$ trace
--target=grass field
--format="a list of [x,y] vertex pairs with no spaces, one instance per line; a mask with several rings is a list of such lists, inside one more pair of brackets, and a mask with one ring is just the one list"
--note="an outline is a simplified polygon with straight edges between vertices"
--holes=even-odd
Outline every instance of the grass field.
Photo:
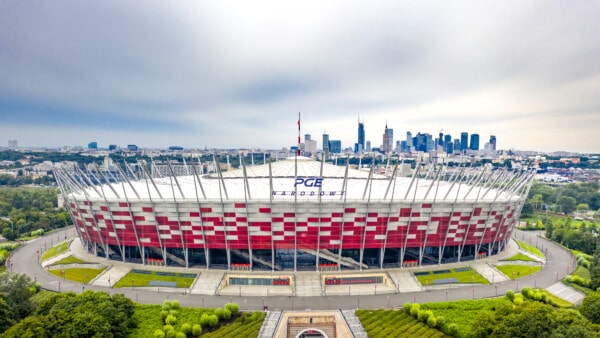
[[[102,268],[103,269],[78,268],[70,268],[72,269],[53,270],[49,270],[50,273],[61,278],[68,280],[73,281],[84,284],[87,284],[106,269]],[[64,276],[63,272],[64,270]]]
[[67,251],[69,248],[69,241],[65,242],[50,248],[44,252],[41,256],[41,260],[42,262],[58,255],[62,253]]
[[544,256],[542,252],[540,250],[533,246],[522,241],[519,241],[519,245],[521,249],[533,254],[541,258],[544,258]]
[[590,270],[582,266],[578,265],[572,274],[572,275],[581,277],[587,280],[589,280],[591,279],[591,275]]
[[72,264],[85,263],[87,262],[83,260],[71,255],[71,256],[66,257],[52,264],[53,265],[61,265]]
[[189,274],[169,273],[172,275],[163,275],[161,271],[139,270],[145,273],[138,273],[132,270],[112,286],[117,288],[126,287],[147,287],[152,286],[150,282],[152,281],[167,282],[175,282],[177,288],[189,288],[192,284],[196,277],[188,277]]
[[[265,312],[244,312],[234,319],[220,323],[219,326],[211,330],[204,328],[203,334],[199,337],[257,337],[265,316]],[[161,318],[161,305],[156,305],[136,304],[136,308],[134,316],[138,320],[138,325],[128,337],[139,338],[153,337],[155,330],[162,329],[164,324]],[[212,313],[214,309],[202,308],[191,308],[181,307],[177,312],[177,324],[175,328],[177,331],[185,322],[191,325],[198,324],[203,313]]]
[[[456,278],[456,283],[460,283],[464,284],[468,283],[489,284],[489,281],[482,276],[474,270],[470,268],[466,267],[465,268],[461,268],[442,270],[419,271],[414,273],[418,281],[424,286],[429,285],[433,285],[435,280],[439,280],[452,278]],[[438,283],[439,284],[449,284],[447,283]]]
[[417,320],[408,314],[401,310],[361,310],[355,312],[369,337],[444,337],[443,333]]
[[518,279],[537,272],[542,268],[539,266],[515,265],[498,265],[494,267],[500,271],[509,278],[515,280],[513,279]]
[[517,253],[517,254],[505,260],[508,261],[536,261],[536,260],[528,256],[521,253]]

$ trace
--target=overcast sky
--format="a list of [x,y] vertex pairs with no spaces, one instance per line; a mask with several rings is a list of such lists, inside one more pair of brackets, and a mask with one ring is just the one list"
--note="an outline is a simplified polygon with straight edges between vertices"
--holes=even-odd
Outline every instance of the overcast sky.
[[84,145],[95,140],[99,146],[136,144],[141,147],[166,147],[177,144],[188,148],[255,148],[277,149],[295,144],[297,136],[297,113],[302,112],[302,134],[310,133],[321,149],[321,135],[325,130],[332,139],[341,139],[343,147],[353,146],[357,139],[357,119],[365,120],[366,137],[375,147],[381,144],[385,124],[394,129],[394,141],[405,138],[406,132],[448,133],[457,139],[462,131],[480,134],[482,147],[492,133],[497,136],[498,148],[548,151],[561,150],[600,153],[600,1],[271,1],[60,1],[0,0],[0,145],[6,146],[9,139],[17,139],[20,146]]

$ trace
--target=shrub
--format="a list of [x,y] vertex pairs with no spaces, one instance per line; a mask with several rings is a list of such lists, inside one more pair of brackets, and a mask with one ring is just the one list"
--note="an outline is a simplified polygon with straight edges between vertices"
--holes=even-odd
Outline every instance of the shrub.
[[165,300],[162,305],[162,309],[165,310],[170,310],[171,308],[171,302],[167,300]]
[[410,314],[411,309],[412,305],[411,303],[407,302],[406,301],[403,305],[403,309],[406,314]]
[[229,320],[230,319],[232,315],[231,311],[227,309],[223,309],[222,314],[222,315],[221,319],[225,320]]
[[417,318],[420,308],[420,305],[416,303],[413,303],[411,307],[410,314],[415,318]]
[[167,310],[161,310],[160,314],[162,322],[163,320],[164,322],[166,318],[169,314],[169,311]]
[[523,304],[524,302],[523,298],[521,297],[515,297],[513,301],[514,305],[518,306]]
[[168,336],[168,332],[173,331],[174,331],[174,327],[171,325],[165,325],[163,326],[163,330],[166,336],[167,334]]
[[427,325],[432,328],[435,328],[438,324],[438,323],[437,319],[433,316],[429,316],[427,319]]
[[167,332],[166,333],[166,338],[175,338],[177,337],[176,332],[175,330],[171,330]]
[[451,336],[457,336],[458,332],[458,328],[456,324],[452,323],[447,326],[446,334],[450,335]]
[[180,309],[180,304],[178,300],[174,300],[172,301],[171,302],[171,309],[175,310]]
[[194,324],[192,327],[192,333],[194,336],[198,336],[202,333],[202,329],[201,325],[197,324]]
[[521,292],[526,298],[530,298],[529,292],[533,289],[530,288],[532,287],[526,286],[522,288]]
[[419,321],[426,322],[428,315],[427,311],[425,310],[419,310],[418,313],[417,318]]
[[511,301],[513,301],[515,297],[514,291],[510,289],[506,291],[506,297]]
[[437,323],[439,327],[443,327],[443,326],[445,323],[445,317],[443,316],[438,316],[437,319]]
[[165,322],[168,325],[174,326],[177,322],[177,318],[173,315],[170,314],[166,317]]
[[192,328],[191,324],[187,323],[183,323],[181,327],[181,331],[187,335],[191,335],[192,333]]
[[184,332],[180,331],[177,331],[175,335],[175,338],[186,338],[187,336]]
[[535,291],[534,298],[537,301],[541,301],[542,299],[542,292],[538,291],[536,293]]
[[547,294],[545,293],[543,293],[541,298],[542,302],[547,303],[548,303],[548,299],[549,299]]
[[217,309],[214,309],[213,314],[217,316],[219,320],[223,319],[223,309],[219,308],[215,308]]
[[156,338],[163,338],[165,337],[165,333],[162,330],[158,329],[154,331],[153,336]]
[[226,304],[225,305],[225,309],[229,310],[231,313],[231,315],[235,315],[239,312],[239,308],[238,304],[234,303],[228,303]]
[[219,320],[219,318],[215,315],[213,314],[208,316],[209,319],[208,324],[209,327],[214,327],[218,324]]

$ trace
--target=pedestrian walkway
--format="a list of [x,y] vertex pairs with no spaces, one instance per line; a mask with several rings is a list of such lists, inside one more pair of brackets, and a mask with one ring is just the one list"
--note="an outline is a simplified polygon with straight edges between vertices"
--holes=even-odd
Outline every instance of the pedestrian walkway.
[[295,276],[295,295],[300,297],[305,296],[318,296],[322,295],[321,279],[319,274],[314,272],[297,272]]
[[472,265],[472,267],[475,271],[481,275],[491,283],[495,283],[502,282],[509,280],[506,276],[492,266],[486,263],[477,263]]
[[356,315],[354,310],[341,310],[343,316],[346,321],[346,323],[350,329],[354,338],[366,338],[368,337],[360,321]]
[[405,270],[391,270],[387,272],[394,282],[398,287],[399,292],[407,293],[414,292],[419,292],[423,290],[422,286],[420,284],[413,275],[411,271]]
[[90,284],[100,286],[112,287],[114,284],[126,275],[131,269],[129,266],[121,265],[113,265],[107,269],[93,280]]
[[190,293],[194,294],[209,295],[215,295],[218,291],[221,282],[225,275],[224,271],[220,270],[203,270],[196,279],[193,285],[191,286]]
[[584,294],[573,288],[561,282],[558,282],[545,289],[550,293],[555,296],[563,299],[573,304],[578,304],[585,298],[585,294]]
[[258,338],[272,338],[275,336],[275,332],[279,323],[280,319],[281,319],[282,311],[269,311],[266,316],[262,326],[259,332]]

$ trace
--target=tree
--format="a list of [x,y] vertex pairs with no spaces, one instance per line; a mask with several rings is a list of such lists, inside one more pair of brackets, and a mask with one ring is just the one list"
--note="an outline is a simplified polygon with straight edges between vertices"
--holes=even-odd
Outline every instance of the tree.
[[583,300],[582,304],[579,308],[579,310],[583,316],[593,323],[596,324],[600,324],[600,293],[594,292],[588,294]]
[[34,286],[30,278],[24,274],[12,273],[5,272],[0,274],[0,293],[4,294],[4,299],[12,312],[12,319],[18,321],[24,318],[33,311],[34,306],[30,299],[33,294],[31,287]]
[[575,211],[577,202],[575,198],[568,196],[563,196],[558,199],[557,204],[561,206],[562,212],[569,214]]

